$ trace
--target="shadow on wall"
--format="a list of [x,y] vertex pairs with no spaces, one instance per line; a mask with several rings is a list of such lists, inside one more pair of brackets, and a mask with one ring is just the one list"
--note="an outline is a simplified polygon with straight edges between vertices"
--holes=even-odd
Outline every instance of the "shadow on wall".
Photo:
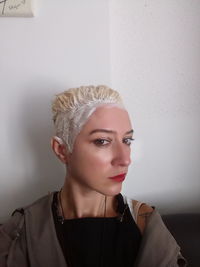
[[51,90],[47,87],[45,88],[40,88],[34,95],[34,90],[27,90],[33,92],[32,94],[28,93],[26,96],[24,103],[24,110],[22,113],[22,121],[26,123],[24,123],[24,131],[26,142],[30,145],[30,149],[31,158],[35,164],[35,168],[33,173],[32,180],[37,183],[36,187],[41,191],[45,192],[57,189],[63,181],[64,165],[62,166],[56,157],[51,149],[50,145],[50,141],[53,134],[54,134],[53,127],[51,108],[51,102],[56,92]]
[[[11,145],[17,159],[12,171],[9,176],[10,184],[7,189],[7,193],[0,194],[0,203],[6,203],[5,211],[3,215],[3,219],[7,219],[7,215],[12,211],[20,206],[25,206],[29,204],[50,191],[59,190],[64,181],[65,169],[56,157],[50,147],[50,140],[53,133],[53,126],[51,108],[51,102],[55,94],[59,92],[57,84],[53,89],[52,86],[48,86],[49,82],[45,81],[41,81],[36,84],[34,82],[29,86],[24,87],[24,92],[20,93],[20,99],[14,101],[20,101],[19,108],[15,111],[19,114],[16,115],[17,121],[13,128],[14,132],[16,128],[16,136],[10,145]],[[46,86],[42,86],[43,83]]]

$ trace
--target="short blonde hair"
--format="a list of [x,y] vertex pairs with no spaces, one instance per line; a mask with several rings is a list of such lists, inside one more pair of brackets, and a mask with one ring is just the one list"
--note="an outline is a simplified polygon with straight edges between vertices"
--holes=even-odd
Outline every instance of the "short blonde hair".
[[115,105],[119,106],[123,108],[122,100],[118,92],[104,85],[95,86],[89,85],[91,86],[83,86],[76,88],[72,88],[57,95],[56,96],[52,104],[53,120],[55,126],[56,134],[59,137],[65,142],[68,147],[69,151],[72,152],[74,142],[76,137],[81,130],[83,126],[91,115],[96,109],[98,107],[105,104]]

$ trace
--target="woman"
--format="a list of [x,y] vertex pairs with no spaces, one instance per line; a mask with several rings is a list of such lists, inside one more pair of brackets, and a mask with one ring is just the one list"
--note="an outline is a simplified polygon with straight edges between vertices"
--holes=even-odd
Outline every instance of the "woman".
[[60,191],[51,193],[27,207],[15,211],[11,219],[0,228],[0,266],[16,267],[40,267],[93,266],[104,267],[108,266],[139,267],[149,267],[186,266],[185,259],[181,256],[179,246],[165,227],[157,211],[145,204],[125,197],[120,194],[122,184],[127,174],[130,163],[130,146],[133,139],[133,131],[129,117],[117,92],[105,86],[83,86],[79,88],[70,89],[58,95],[52,105],[56,136],[52,138],[51,145],[56,155],[66,167],[66,175],[64,184]]

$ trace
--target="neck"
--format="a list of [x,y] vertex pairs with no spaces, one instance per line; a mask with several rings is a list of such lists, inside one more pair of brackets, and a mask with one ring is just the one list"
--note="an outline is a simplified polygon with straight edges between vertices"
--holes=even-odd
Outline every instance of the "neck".
[[73,179],[67,178],[63,187],[60,193],[60,200],[62,209],[61,210],[62,214],[65,219],[81,218],[88,217],[112,217],[117,216],[116,207],[116,198],[113,196],[106,196],[96,191],[89,189],[83,188],[83,186],[71,181]]

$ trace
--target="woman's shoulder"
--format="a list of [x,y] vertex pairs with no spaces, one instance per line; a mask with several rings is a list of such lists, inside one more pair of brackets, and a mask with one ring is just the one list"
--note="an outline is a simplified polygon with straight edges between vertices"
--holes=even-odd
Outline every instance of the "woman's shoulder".
[[144,202],[129,198],[130,197],[123,196],[124,200],[128,205],[131,213],[135,221],[141,232],[142,233],[143,233],[147,225],[149,219],[153,212],[155,208],[149,205]]
[[29,205],[28,205],[23,208],[25,211],[26,213],[26,211],[33,212],[44,212],[44,210],[48,210],[51,209],[51,205],[53,200],[53,197],[55,192],[49,192],[48,194],[41,197]]
[[[136,210],[137,214],[137,224],[141,232],[142,234],[147,226],[148,220],[152,214],[154,210],[154,208],[147,204],[136,200],[133,200],[133,207],[138,210]],[[136,207],[140,206],[139,207],[139,208]]]
[[50,205],[52,201],[54,192],[53,192],[41,197],[30,204],[16,209],[12,212],[11,217],[1,225],[1,231],[2,229],[6,229],[8,230],[12,228],[16,228],[20,223],[21,225],[24,218],[25,213],[33,212],[34,214],[37,213],[41,210],[42,213],[43,211],[48,209],[48,206],[51,207]]

